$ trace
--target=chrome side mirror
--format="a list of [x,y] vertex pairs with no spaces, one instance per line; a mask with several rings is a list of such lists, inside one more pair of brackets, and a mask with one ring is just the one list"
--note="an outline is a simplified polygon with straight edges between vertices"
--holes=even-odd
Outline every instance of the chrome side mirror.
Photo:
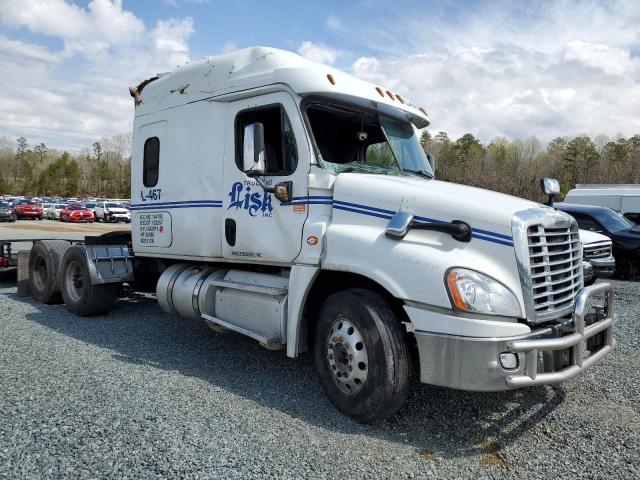
[[390,220],[386,228],[385,233],[388,237],[398,240],[403,239],[407,234],[412,224],[414,217],[414,215],[408,212],[397,212]]
[[244,127],[243,144],[243,170],[248,176],[264,175],[266,168],[266,155],[264,137],[264,125],[260,122],[249,124]]
[[553,207],[554,197],[560,193],[560,187],[559,183],[557,179],[549,178],[541,178],[541,187],[544,194],[548,196],[548,205]]

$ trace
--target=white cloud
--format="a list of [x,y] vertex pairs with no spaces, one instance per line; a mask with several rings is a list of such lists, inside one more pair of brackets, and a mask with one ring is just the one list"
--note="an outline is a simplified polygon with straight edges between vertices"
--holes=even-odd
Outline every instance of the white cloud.
[[238,48],[235,42],[231,41],[226,41],[220,50],[221,53],[228,53],[233,51],[237,49]]
[[640,132],[640,38],[637,27],[640,22],[640,5],[633,2],[600,3],[596,1],[575,3],[568,1],[548,3],[538,6],[539,13],[516,11],[519,7],[501,3],[485,11],[471,11],[455,24],[415,17],[415,24],[390,22],[382,36],[371,36],[372,26],[367,24],[358,35],[379,55],[359,58],[350,66],[355,75],[404,94],[428,110],[432,121],[431,131],[445,130],[455,137],[469,131],[487,142],[497,135],[523,139],[534,135],[546,142],[559,135],[602,134],[613,136],[620,133],[628,136]]
[[39,45],[12,40],[0,35],[0,57],[14,58],[21,57],[30,60],[36,60],[47,63],[59,63],[60,59],[54,54],[50,52],[45,48]]
[[154,41],[156,51],[161,52],[170,56],[171,62],[176,63],[182,63],[189,60],[189,55],[188,38],[194,32],[193,25],[193,21],[189,16],[186,19],[178,20],[173,18],[166,21],[159,20],[151,35]]
[[310,41],[305,41],[299,46],[298,52],[300,55],[310,60],[321,63],[330,64],[334,64],[338,56],[338,51],[321,43],[314,43]]
[[126,89],[159,72],[170,70],[190,59],[188,41],[194,31],[192,18],[175,18],[159,20],[152,26],[147,26],[131,12],[124,10],[120,0],[94,0],[85,8],[60,0],[53,0],[46,2],[8,0],[0,11],[0,22],[11,27],[23,26],[36,34],[45,35],[64,42],[63,52],[52,52],[39,45],[21,42],[0,36],[0,61],[2,65],[3,87],[0,91],[0,133],[14,137],[25,135],[32,143],[44,141],[51,146],[76,150],[90,145],[101,137],[130,131],[133,117],[133,102]]
[[0,18],[3,23],[13,26],[24,26],[33,32],[60,38],[64,41],[65,47],[68,54],[81,53],[85,55],[97,54],[110,47],[129,43],[144,32],[144,23],[129,11],[123,10],[121,0],[92,0],[85,9],[64,0],[49,0],[45,2],[34,0],[6,0],[0,10]]
[[338,31],[343,29],[343,23],[340,19],[340,18],[332,14],[327,17],[326,23],[327,27],[331,30]]

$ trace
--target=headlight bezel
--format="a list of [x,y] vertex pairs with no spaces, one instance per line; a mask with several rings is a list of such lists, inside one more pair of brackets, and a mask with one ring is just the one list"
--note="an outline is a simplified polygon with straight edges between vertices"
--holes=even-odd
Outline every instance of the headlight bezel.
[[[480,271],[465,267],[459,266],[448,268],[444,276],[444,284],[453,310],[458,312],[496,317],[523,318],[524,314],[521,303],[514,291],[503,283],[492,276]],[[506,298],[514,303],[510,306],[511,310],[506,309],[500,310],[493,310],[478,308],[477,306],[467,303],[464,299],[458,288],[457,279],[453,280],[454,284],[450,284],[451,280],[451,274],[456,273],[468,274],[469,277],[478,276],[480,280],[494,284],[499,288],[493,293],[508,294]],[[462,304],[466,304],[466,308],[459,303],[462,298]],[[455,287],[456,291],[451,290]]]

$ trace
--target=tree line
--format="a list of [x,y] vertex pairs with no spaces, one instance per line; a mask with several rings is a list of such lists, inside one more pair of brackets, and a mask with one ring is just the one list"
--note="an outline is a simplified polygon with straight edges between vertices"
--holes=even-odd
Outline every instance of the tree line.
[[111,198],[130,198],[130,166],[131,134],[106,137],[94,143],[91,150],[87,150],[74,154],[49,148],[44,142],[31,146],[25,137],[18,138],[15,143],[5,136],[0,138],[0,194],[9,194],[29,196],[57,196],[64,197],[97,196]]
[[[545,201],[539,186],[539,179],[545,177],[557,178],[561,183],[562,195],[579,183],[640,183],[640,133],[627,138],[620,136],[613,139],[600,135],[592,139],[585,135],[570,138],[562,137],[554,138],[545,148],[534,136],[524,140],[496,137],[486,145],[469,132],[452,141],[446,132],[441,131],[434,135],[426,129],[421,135],[421,143],[425,152],[435,155],[437,178],[502,192],[537,201]],[[130,198],[130,166],[131,134],[106,137],[94,143],[92,149],[73,154],[48,148],[43,142],[32,146],[24,136],[13,142],[7,137],[0,137],[0,194],[18,194],[28,196],[99,196],[111,198]]]
[[524,140],[509,140],[503,137],[494,138],[489,144],[484,144],[472,134],[468,133],[455,140],[451,140],[446,132],[441,131],[434,135],[425,129],[421,136],[421,143],[425,152],[433,154],[436,160],[436,175],[438,179],[489,189],[541,202],[545,200],[540,188],[540,178],[551,177],[560,180],[561,198],[578,183],[640,183],[640,133],[627,138],[620,136],[613,139],[600,135],[592,139],[584,134],[571,138],[561,137],[555,138],[544,149],[535,136]]

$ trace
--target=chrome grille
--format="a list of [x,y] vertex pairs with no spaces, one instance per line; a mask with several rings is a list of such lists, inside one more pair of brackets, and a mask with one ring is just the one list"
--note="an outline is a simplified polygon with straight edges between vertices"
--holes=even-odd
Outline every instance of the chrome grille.
[[529,272],[531,280],[531,295],[533,312],[537,321],[557,318],[570,312],[573,307],[574,299],[583,285],[582,258],[582,249],[577,228],[568,221],[566,226],[547,226],[540,224],[529,225],[527,229],[527,236],[529,260]]
[[612,243],[600,243],[602,244],[588,245],[584,245],[583,250],[584,259],[587,261],[598,258],[609,258],[612,254]]

